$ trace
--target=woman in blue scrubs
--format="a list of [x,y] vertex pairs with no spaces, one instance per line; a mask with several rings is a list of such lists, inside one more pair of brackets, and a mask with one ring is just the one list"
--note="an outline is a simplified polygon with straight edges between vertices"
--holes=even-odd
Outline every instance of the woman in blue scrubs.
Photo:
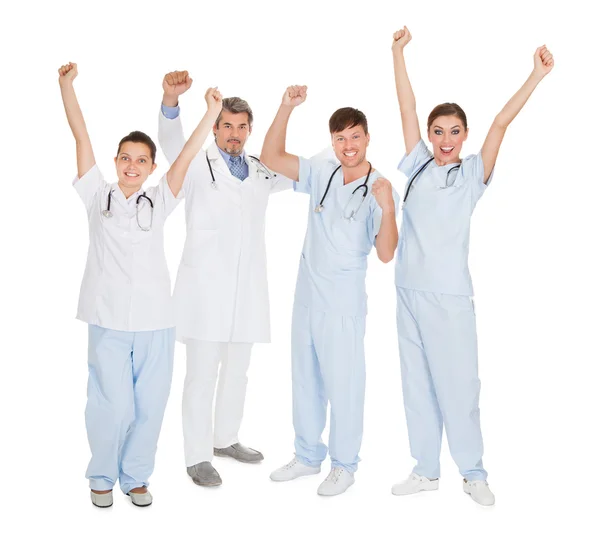
[[461,107],[453,103],[444,103],[434,108],[427,120],[427,135],[434,151],[430,151],[421,137],[414,96],[405,66],[404,49],[411,39],[410,31],[406,27],[394,34],[393,51],[396,87],[401,113],[406,153],[398,168],[409,178],[403,198],[403,217],[396,264],[397,321],[403,392],[411,452],[417,463],[407,480],[393,486],[392,493],[402,495],[438,489],[440,470],[439,457],[444,426],[451,454],[463,477],[463,490],[481,505],[492,505],[496,501],[487,483],[487,474],[482,463],[483,445],[479,416],[480,382],[478,376],[475,316],[472,300],[473,292],[468,266],[470,219],[475,205],[488,186],[504,134],[541,80],[550,72],[554,64],[552,55],[544,45],[534,53],[534,68],[524,84],[495,118],[479,154],[460,159],[460,151],[468,135],[467,118]]

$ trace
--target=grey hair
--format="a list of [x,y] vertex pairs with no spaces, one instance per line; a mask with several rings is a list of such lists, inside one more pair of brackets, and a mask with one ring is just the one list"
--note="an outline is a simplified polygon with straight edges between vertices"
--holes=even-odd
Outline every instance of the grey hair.
[[253,114],[251,109],[248,103],[244,100],[238,97],[228,97],[223,100],[222,110],[218,117],[215,123],[218,129],[220,122],[222,118],[222,111],[226,111],[236,114],[244,112],[248,114],[248,119],[249,127],[252,128],[253,120]]

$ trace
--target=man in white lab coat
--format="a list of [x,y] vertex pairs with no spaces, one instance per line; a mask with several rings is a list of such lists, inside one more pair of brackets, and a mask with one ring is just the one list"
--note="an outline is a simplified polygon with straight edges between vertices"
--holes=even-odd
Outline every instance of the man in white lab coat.
[[[221,485],[221,478],[211,463],[213,455],[232,457],[243,462],[257,462],[263,459],[262,453],[239,444],[238,433],[242,418],[252,343],[270,342],[270,329],[264,228],[268,198],[271,193],[291,188],[291,181],[266,169],[257,159],[246,154],[243,148],[252,129],[252,112],[246,101],[234,97],[224,99],[222,111],[213,128],[215,142],[205,151],[201,151],[191,166],[184,187],[187,235],[174,292],[178,340],[186,344],[187,366],[183,397],[183,430],[187,472],[196,484],[203,486]],[[193,83],[186,71],[168,73],[163,80],[164,95],[159,120],[159,143],[169,162],[174,161],[185,143],[179,112],[178,99]],[[217,376],[219,380],[216,399],[214,433],[212,415]]]

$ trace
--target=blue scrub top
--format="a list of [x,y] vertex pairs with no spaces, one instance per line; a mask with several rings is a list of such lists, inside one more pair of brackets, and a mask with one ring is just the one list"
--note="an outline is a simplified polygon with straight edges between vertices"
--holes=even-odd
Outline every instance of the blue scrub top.
[[[463,158],[458,170],[448,173],[457,163],[439,166],[433,160],[414,181],[404,207],[396,264],[396,285],[403,288],[429,292],[473,296],[473,289],[468,264],[470,229],[470,219],[476,204],[486,189],[481,153]],[[421,139],[410,154],[404,156],[397,168],[409,178],[406,185],[405,194],[412,177],[426,161],[434,156]]]
[[[313,310],[350,316],[365,316],[367,312],[367,297],[365,283],[368,255],[373,247],[381,225],[382,211],[371,193],[371,185],[381,174],[376,170],[372,171],[368,182],[369,192],[357,212],[354,220],[347,220],[343,215],[349,216],[352,208],[358,208],[364,189],[360,189],[353,195],[353,191],[365,181],[365,176],[344,186],[342,170],[338,170],[333,178],[328,194],[323,203],[325,209],[318,214],[314,210],[324,194],[330,176],[339,165],[337,161],[317,156],[310,159],[299,158],[299,181],[294,183],[295,191],[310,194],[308,225],[301,257],[295,297],[296,302]],[[399,203],[398,193],[393,191],[397,211]]]

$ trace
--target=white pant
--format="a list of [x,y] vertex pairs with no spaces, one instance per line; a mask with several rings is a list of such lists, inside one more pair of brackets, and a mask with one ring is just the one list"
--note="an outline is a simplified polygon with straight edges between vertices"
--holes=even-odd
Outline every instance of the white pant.
[[[186,467],[202,462],[213,460],[213,448],[224,448],[238,442],[238,432],[242,421],[247,382],[247,375],[252,347],[252,343],[237,343],[209,342],[189,339],[186,344],[187,368],[183,394],[183,429]],[[214,436],[212,416],[214,395],[218,375],[219,381],[215,409]]]

